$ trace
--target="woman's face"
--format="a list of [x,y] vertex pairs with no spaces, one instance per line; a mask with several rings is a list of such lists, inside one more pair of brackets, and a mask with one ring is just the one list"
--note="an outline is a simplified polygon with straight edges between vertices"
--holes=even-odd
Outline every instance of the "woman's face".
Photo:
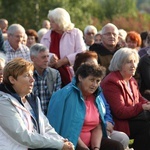
[[93,75],[90,75],[85,78],[80,77],[82,76],[77,77],[79,78],[79,86],[78,86],[80,89],[83,95],[86,96],[84,95],[88,96],[92,94],[96,91],[100,84],[101,78],[92,76]]
[[51,29],[55,31],[60,30],[58,25],[54,22],[53,18],[50,18],[50,23]]
[[135,54],[130,55],[129,57],[123,65],[121,71],[120,72],[122,75],[124,79],[129,79],[134,75],[135,75],[136,70],[137,66],[137,61],[134,55]]
[[28,36],[27,40],[27,44],[26,44],[29,48],[36,43],[36,41],[35,36]]
[[137,44],[138,46],[137,41],[134,41],[129,38],[131,37],[127,37],[126,44],[127,42],[127,47],[132,48],[133,48],[133,49],[138,47]]
[[33,71],[31,70],[28,71],[23,73],[23,74],[18,76],[17,79],[16,79],[11,76],[9,78],[10,81],[13,85],[13,87],[16,92],[19,96],[23,97],[32,92],[33,86],[34,84]]

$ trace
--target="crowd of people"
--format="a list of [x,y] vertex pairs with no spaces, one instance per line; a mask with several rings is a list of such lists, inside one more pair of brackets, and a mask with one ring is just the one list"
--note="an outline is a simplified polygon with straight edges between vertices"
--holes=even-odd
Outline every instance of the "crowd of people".
[[[150,145],[149,141],[150,137],[150,32],[146,31],[139,33],[135,31],[126,31],[123,29],[118,29],[116,25],[109,23],[105,24],[99,31],[94,25],[87,25],[83,32],[71,22],[70,14],[63,8],[56,8],[48,11],[48,20],[43,20],[41,27],[38,32],[34,29],[26,29],[20,24],[15,23],[10,25],[7,19],[0,19],[0,149],[7,150],[29,150],[33,149],[40,150],[55,150],[53,149],[67,150],[150,150]],[[131,138],[133,141],[132,145],[129,145]]]

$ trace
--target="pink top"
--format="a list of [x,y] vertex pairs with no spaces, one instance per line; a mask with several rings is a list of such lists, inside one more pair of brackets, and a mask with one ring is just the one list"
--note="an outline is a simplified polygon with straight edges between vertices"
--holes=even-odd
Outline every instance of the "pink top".
[[[75,58],[76,54],[82,52],[86,50],[85,43],[84,43],[82,31],[77,28],[75,28],[69,31],[64,32],[61,38],[59,47],[60,57],[61,59],[65,57],[67,57],[71,66],[72,64],[73,66]],[[49,49],[51,43],[51,39],[50,35],[52,30],[49,30],[42,38],[40,42],[40,43],[44,45]],[[54,53],[50,53],[50,58],[53,54]]]
[[91,135],[91,131],[101,122],[100,119],[99,113],[98,110],[95,105],[95,99],[94,95],[91,96],[87,98],[89,99],[85,100],[86,109],[86,113],[84,122],[81,132],[80,137],[83,142],[89,147],[90,145]]

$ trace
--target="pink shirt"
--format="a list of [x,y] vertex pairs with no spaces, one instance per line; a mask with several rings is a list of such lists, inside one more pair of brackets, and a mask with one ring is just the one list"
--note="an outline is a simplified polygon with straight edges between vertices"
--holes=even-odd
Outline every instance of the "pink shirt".
[[[75,28],[69,31],[64,32],[61,38],[59,48],[60,54],[60,58],[62,58],[67,57],[69,61],[69,62],[72,66],[74,63],[75,58],[76,54],[82,52],[86,50],[85,43],[84,43],[82,31],[77,28]],[[42,37],[41,42],[41,44],[45,45],[49,50],[49,47],[51,42],[50,33],[51,35],[51,30],[50,30]],[[50,53],[50,58],[53,54],[54,53]]]
[[86,100],[85,101],[86,109],[86,113],[84,122],[80,136],[81,140],[89,147],[90,146],[91,134],[91,130],[93,130],[100,122],[99,114],[98,110],[95,105],[95,98],[93,95],[91,96]]

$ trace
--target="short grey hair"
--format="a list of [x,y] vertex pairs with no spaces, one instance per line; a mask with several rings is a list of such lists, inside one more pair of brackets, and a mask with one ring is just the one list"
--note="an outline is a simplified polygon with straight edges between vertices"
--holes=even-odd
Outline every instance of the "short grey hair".
[[101,31],[101,34],[105,34],[107,32],[107,28],[114,28],[117,35],[119,35],[119,31],[117,27],[113,24],[111,23],[106,23],[108,24],[104,25]]
[[109,71],[121,71],[123,65],[127,60],[129,57],[129,56],[133,54],[135,57],[137,65],[138,65],[139,61],[139,56],[137,50],[125,47],[124,48],[120,48],[117,52],[116,51],[112,58],[110,62],[109,69]]
[[94,34],[97,34],[97,28],[96,27],[92,25],[87,25],[89,26],[86,26],[84,30],[84,34],[87,34],[88,32],[92,32],[93,30]]
[[30,57],[32,56],[36,56],[41,52],[46,51],[49,49],[47,47],[42,44],[38,43],[34,44],[32,47],[31,45],[30,52]]
[[50,19],[52,18],[57,25],[59,26],[62,31],[66,31],[71,30],[74,28],[74,25],[71,21],[70,15],[69,14],[65,9],[61,8],[56,8],[52,10],[49,10],[48,17]]
[[13,34],[18,31],[23,32],[21,33],[25,34],[25,31],[24,27],[19,24],[13,24],[9,26],[7,32],[9,34]]

